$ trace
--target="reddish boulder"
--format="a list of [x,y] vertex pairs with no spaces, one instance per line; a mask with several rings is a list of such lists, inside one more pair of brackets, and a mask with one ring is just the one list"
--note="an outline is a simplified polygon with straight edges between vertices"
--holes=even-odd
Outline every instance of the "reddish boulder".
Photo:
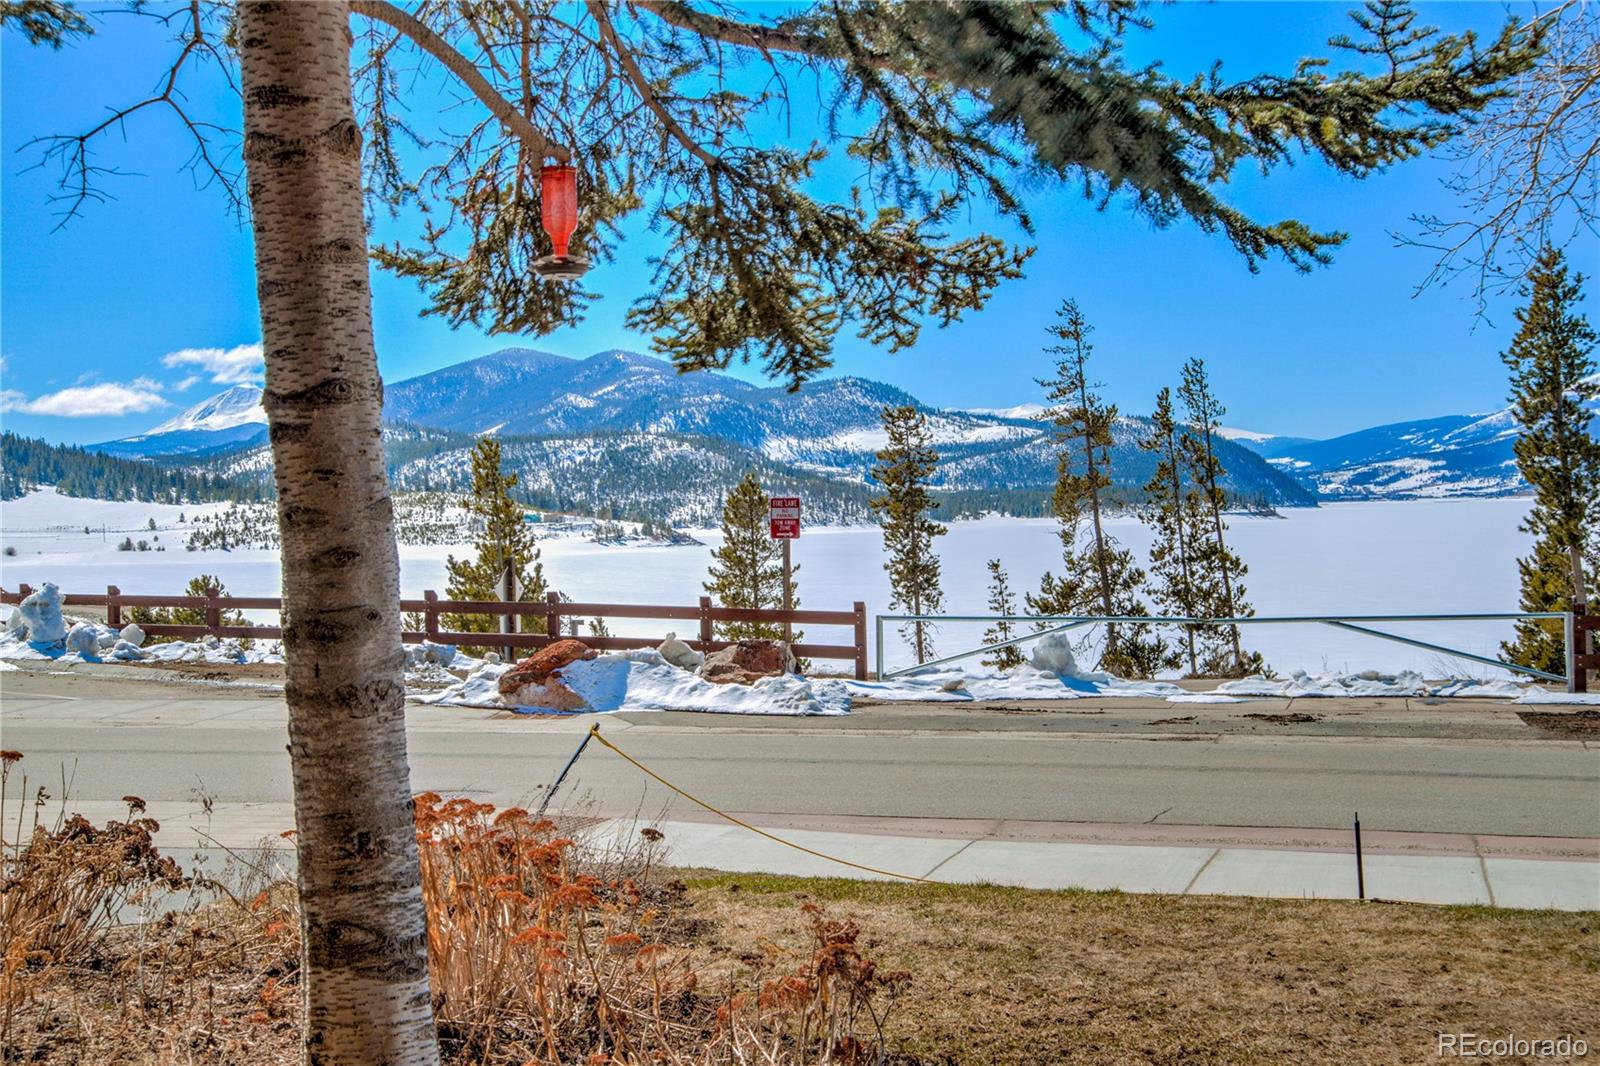
[[539,650],[533,655],[519,661],[498,679],[498,689],[501,694],[512,694],[527,685],[543,685],[562,668],[575,661],[593,659],[597,653],[582,642],[574,639],[561,639]]
[[760,678],[784,675],[794,670],[795,660],[787,645],[781,641],[765,639],[745,639],[707,655],[699,671],[700,678],[713,683],[728,683],[751,684]]
[[556,677],[550,677],[544,683],[528,682],[512,692],[502,692],[501,700],[511,706],[540,708],[559,711],[583,711],[591,709],[587,701]]

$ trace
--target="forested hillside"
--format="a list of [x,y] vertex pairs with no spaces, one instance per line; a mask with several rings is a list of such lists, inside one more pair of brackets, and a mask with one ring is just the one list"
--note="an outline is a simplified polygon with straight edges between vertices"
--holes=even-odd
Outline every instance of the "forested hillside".
[[41,485],[53,485],[64,495],[105,499],[176,503],[218,501],[253,501],[271,497],[271,490],[258,479],[238,477],[207,470],[183,468],[108,456],[73,446],[56,445],[6,432],[0,435],[0,499],[14,499]]

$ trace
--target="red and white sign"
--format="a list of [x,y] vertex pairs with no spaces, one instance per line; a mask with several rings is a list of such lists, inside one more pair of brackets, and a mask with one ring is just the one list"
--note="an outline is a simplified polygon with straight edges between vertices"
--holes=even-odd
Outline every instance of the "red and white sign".
[[771,497],[769,501],[769,515],[770,535],[771,539],[797,539],[800,535],[800,516],[801,500],[797,497]]

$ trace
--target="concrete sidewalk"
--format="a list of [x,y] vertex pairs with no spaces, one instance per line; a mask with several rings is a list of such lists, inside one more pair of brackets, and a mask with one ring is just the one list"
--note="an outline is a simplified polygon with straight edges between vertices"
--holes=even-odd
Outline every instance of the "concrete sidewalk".
[[[1354,853],[1246,847],[1213,847],[914,837],[782,828],[776,835],[818,852],[887,871],[953,883],[985,882],[1039,889],[1073,888],[1202,895],[1216,894],[1293,898],[1357,899],[1357,879]],[[1418,902],[1600,911],[1600,860],[1572,858],[1512,858],[1495,856],[1381,852],[1364,856],[1367,897]],[[798,851],[734,825],[673,821],[657,823],[675,865],[742,872],[871,878],[878,876]],[[614,820],[601,833],[629,833],[635,828]]]
[[[870,832],[799,828],[792,819],[753,816],[752,822],[786,840],[821,853],[888,872],[952,883],[986,882],[1038,889],[1080,889],[1203,895],[1213,894],[1289,898],[1357,899],[1354,853],[1333,835],[1301,830],[1266,831],[1232,827],[1159,827],[1163,834],[1140,833],[1157,827],[1038,823],[1008,832],[977,821],[906,826],[927,834],[895,833],[887,823],[865,826]],[[1446,834],[1374,833],[1364,859],[1367,897],[1415,902],[1600,911],[1600,840],[1498,837],[1449,840]],[[679,866],[739,872],[874,878],[879,876],[791,848],[709,815],[707,821],[605,819],[581,830],[602,846],[619,846],[648,824],[664,833],[669,862]],[[178,859],[201,858],[212,871],[225,864],[229,850],[258,862],[262,848],[280,849],[279,860],[292,861],[292,851],[279,834],[293,826],[292,808],[286,803],[214,803],[208,812],[194,803],[154,802],[146,813],[163,824],[156,843]],[[125,805],[101,801],[74,804],[72,808],[97,823],[128,814]],[[1183,839],[1221,841],[1208,844],[1170,842]]]

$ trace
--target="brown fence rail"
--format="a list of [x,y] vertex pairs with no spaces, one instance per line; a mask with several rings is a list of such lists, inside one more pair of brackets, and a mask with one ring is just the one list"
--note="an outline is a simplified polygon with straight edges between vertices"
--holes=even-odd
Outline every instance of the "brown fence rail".
[[[850,611],[743,609],[714,606],[709,597],[700,597],[696,606],[564,602],[553,592],[544,601],[442,600],[430,589],[419,599],[401,599],[400,611],[422,615],[423,629],[404,631],[403,641],[518,649],[543,647],[562,636],[563,620],[568,621],[575,637],[578,622],[591,618],[677,620],[696,623],[696,636],[683,638],[695,651],[712,652],[734,643],[714,638],[714,625],[720,622],[758,623],[783,627],[786,633],[792,625],[849,627],[851,643],[798,643],[791,648],[797,657],[852,661],[857,680],[867,679],[866,604],[857,601]],[[180,608],[205,611],[205,625],[139,624],[148,635],[192,638],[213,635],[220,637],[281,639],[282,627],[265,625],[223,626],[224,612],[236,610],[282,611],[281,598],[220,596],[214,588],[205,596],[126,595],[113,585],[103,594],[63,594],[63,605],[105,607],[109,626],[122,627],[125,608]],[[442,614],[493,616],[500,619],[503,632],[460,632],[441,628]],[[599,650],[627,650],[654,647],[662,641],[665,631],[659,637],[583,636],[584,643]],[[517,617],[542,618],[544,633],[515,633]],[[17,604],[34,590],[22,583],[16,593],[0,589],[0,603]]]

